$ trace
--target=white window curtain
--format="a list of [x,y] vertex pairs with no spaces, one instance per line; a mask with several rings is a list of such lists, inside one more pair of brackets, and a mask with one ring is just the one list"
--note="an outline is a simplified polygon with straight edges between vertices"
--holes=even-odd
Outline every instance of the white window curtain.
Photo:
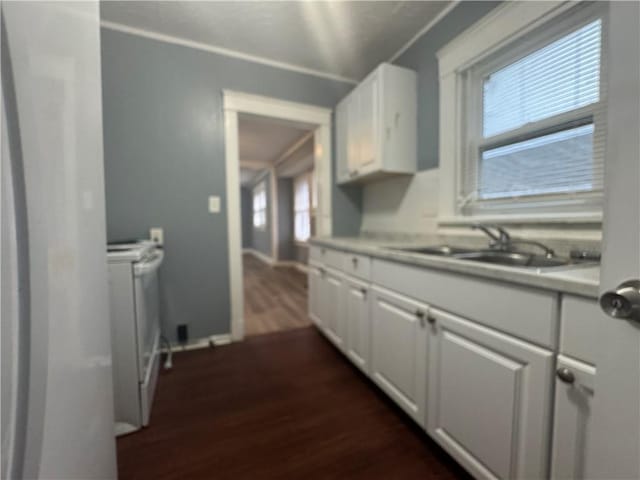
[[294,237],[296,242],[307,242],[311,234],[311,208],[312,202],[311,181],[312,175],[308,173],[297,177],[294,181]]
[[511,213],[528,209],[557,211],[600,209],[603,184],[606,101],[603,85],[604,24],[601,12],[586,15],[582,8],[577,15],[568,15],[537,31],[515,45],[504,48],[497,54],[474,65],[465,74],[466,146],[459,172],[458,209],[464,214]]
[[254,187],[253,192],[253,226],[258,229],[265,229],[267,222],[267,211],[266,188],[266,182],[263,181]]

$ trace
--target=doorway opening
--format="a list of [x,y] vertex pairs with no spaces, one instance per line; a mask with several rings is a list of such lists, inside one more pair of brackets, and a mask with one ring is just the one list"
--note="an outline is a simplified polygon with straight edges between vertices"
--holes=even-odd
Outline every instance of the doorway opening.
[[330,235],[331,201],[331,111],[323,108],[233,92],[225,92],[225,128],[227,175],[232,333],[233,340],[240,340],[246,335],[256,335],[309,326],[307,303],[307,268],[309,253],[308,239],[315,234]]

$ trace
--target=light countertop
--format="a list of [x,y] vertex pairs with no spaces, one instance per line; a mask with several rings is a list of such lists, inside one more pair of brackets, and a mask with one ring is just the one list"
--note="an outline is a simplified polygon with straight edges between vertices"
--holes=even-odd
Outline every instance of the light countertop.
[[411,265],[439,269],[533,287],[565,293],[570,293],[593,298],[598,298],[600,266],[595,264],[574,265],[541,269],[499,265],[458,259],[450,257],[415,253],[391,249],[387,247],[402,247],[425,246],[442,244],[442,240],[434,238],[432,242],[421,240],[419,244],[414,241],[385,240],[365,237],[315,237],[310,240],[311,244],[364,255]]

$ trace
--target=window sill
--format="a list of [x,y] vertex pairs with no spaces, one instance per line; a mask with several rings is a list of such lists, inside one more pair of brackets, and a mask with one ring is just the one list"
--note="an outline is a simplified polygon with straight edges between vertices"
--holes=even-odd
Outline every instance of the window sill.
[[451,216],[437,217],[438,226],[447,226],[468,225],[476,223],[522,224],[602,224],[602,213],[592,212],[578,213],[574,213],[564,214],[555,213],[545,214],[531,214],[527,215],[519,214],[489,215],[461,216]]
[[309,246],[309,245],[308,241],[303,242],[301,241],[295,240],[294,243],[295,246],[304,248],[308,248]]

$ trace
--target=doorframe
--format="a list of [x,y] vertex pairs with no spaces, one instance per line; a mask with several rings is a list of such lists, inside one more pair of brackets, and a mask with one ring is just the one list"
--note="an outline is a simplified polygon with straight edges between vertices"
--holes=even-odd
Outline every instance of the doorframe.
[[[318,211],[316,215],[316,231],[318,235],[331,236],[332,200],[331,196],[332,174],[332,109],[229,90],[223,90],[227,208],[229,271],[231,326],[231,336],[233,341],[241,341],[244,337],[241,213],[240,198],[238,128],[238,114],[243,113],[258,115],[271,118],[308,124],[316,127],[314,133],[314,168],[316,175],[318,198]],[[278,226],[272,224],[272,229]]]

